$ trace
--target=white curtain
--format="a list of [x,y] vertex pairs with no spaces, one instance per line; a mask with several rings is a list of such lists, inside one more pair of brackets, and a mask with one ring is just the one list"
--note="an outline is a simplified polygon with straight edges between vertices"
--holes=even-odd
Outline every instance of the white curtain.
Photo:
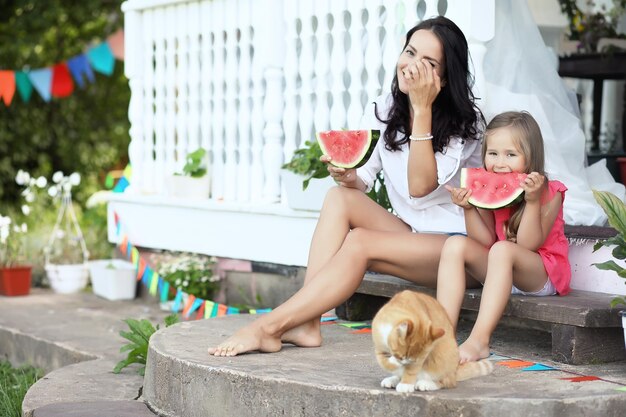
[[606,168],[606,162],[602,160],[591,166],[586,166],[585,137],[580,125],[580,114],[574,93],[569,90],[559,76],[550,51],[546,48],[526,2],[518,0],[497,0],[496,5],[496,26],[494,38],[488,43],[484,64],[484,72],[487,83],[486,100],[482,108],[487,121],[500,112],[511,110],[525,110],[532,114],[540,125],[545,143],[546,169],[549,178],[560,180],[568,187],[564,207],[564,216],[567,224],[578,225],[604,225],[606,217],[593,198],[592,189],[611,191],[623,200],[625,195],[624,185],[616,182]]

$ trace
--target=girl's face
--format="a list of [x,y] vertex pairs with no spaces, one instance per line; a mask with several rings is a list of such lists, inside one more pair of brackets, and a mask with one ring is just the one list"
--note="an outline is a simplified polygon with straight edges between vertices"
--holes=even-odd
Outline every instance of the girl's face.
[[402,74],[402,70],[409,65],[418,62],[423,59],[427,61],[428,65],[432,66],[443,82],[444,66],[444,59],[443,46],[435,34],[428,30],[421,29],[413,33],[407,45],[400,55],[397,65],[397,71],[398,87],[403,94],[408,94],[408,86]]
[[524,155],[517,145],[514,137],[514,133],[510,127],[501,127],[488,131],[486,138],[487,144],[484,163],[487,171],[498,173],[517,172],[524,173],[526,168],[526,159]]

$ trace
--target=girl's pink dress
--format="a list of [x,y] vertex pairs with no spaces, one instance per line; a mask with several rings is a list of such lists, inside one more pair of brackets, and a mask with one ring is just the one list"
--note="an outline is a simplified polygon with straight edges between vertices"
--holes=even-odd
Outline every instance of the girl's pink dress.
[[[541,257],[547,274],[557,291],[559,295],[565,295],[570,292],[571,269],[568,257],[568,241],[564,234],[563,203],[565,196],[566,186],[560,182],[555,180],[548,182],[549,197],[545,200],[550,202],[556,193],[560,192],[562,196],[562,203],[557,217],[544,243],[537,251]],[[494,211],[496,233],[498,241],[502,240],[506,240],[504,229],[504,222],[509,219],[511,212],[511,206]]]

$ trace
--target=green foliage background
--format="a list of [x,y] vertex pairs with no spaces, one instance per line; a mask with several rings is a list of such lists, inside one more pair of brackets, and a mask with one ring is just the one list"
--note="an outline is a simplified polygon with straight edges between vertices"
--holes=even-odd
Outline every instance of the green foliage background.
[[[110,77],[95,72],[96,83],[88,84],[83,91],[76,84],[73,94],[66,98],[54,99],[47,103],[34,90],[29,103],[24,103],[17,92],[10,107],[0,104],[0,206],[15,206],[19,200],[18,188],[14,181],[18,169],[23,169],[35,176],[43,175],[50,179],[53,171],[80,172],[83,181],[74,194],[76,201],[82,204],[90,194],[101,188],[106,171],[125,166],[129,139],[128,105],[130,97],[128,82],[123,74],[123,62],[116,60],[114,74]],[[87,1],[57,0],[0,0],[0,68],[14,70],[45,68],[66,60],[86,51],[89,46],[106,40],[108,36],[123,26],[122,0],[91,0]]]

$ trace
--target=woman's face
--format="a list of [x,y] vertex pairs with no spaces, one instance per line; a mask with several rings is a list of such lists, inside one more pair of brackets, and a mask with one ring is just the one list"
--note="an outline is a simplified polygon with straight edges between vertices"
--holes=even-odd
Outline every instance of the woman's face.
[[410,64],[417,63],[424,59],[426,64],[431,66],[443,81],[442,77],[445,72],[443,46],[435,34],[429,30],[421,29],[413,33],[408,43],[402,52],[398,60],[397,67],[397,73],[398,85],[401,92],[408,95],[408,88],[401,71]]

